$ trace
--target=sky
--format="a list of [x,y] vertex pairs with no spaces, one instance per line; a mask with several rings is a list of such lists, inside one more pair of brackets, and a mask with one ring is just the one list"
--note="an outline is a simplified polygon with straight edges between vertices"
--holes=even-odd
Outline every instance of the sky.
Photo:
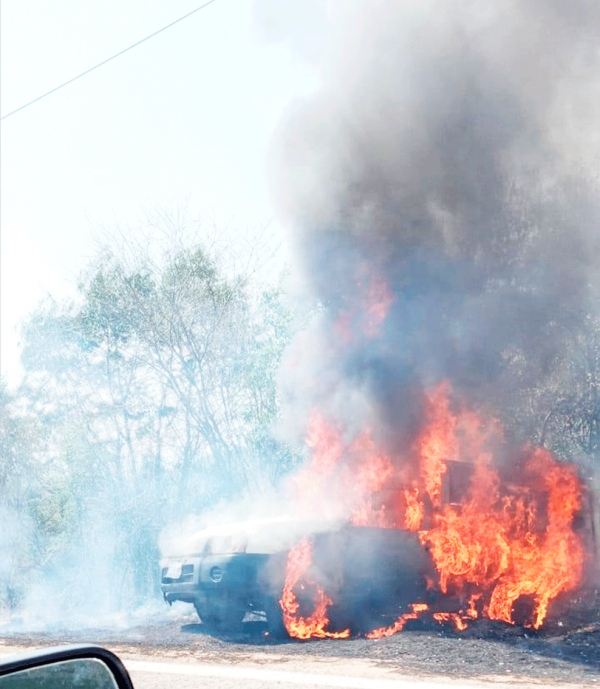
[[[1,122],[0,374],[13,386],[19,382],[19,323],[48,295],[60,300],[75,295],[77,278],[97,251],[97,236],[116,227],[134,233],[149,212],[188,207],[188,213],[239,227],[269,224],[272,232],[286,241],[273,211],[266,171],[270,144],[281,119],[297,100],[310,95],[319,86],[316,70],[293,54],[287,42],[275,40],[265,29],[264,10],[252,0],[217,0],[212,5],[70,85]],[[202,0],[108,0],[84,3],[77,0],[3,0],[1,8],[1,111],[2,116],[200,6]]]

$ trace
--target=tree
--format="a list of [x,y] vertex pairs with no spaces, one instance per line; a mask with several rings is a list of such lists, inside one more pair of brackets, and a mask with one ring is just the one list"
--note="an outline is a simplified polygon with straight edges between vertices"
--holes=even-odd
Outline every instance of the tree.
[[[59,530],[65,540],[61,553],[77,550],[80,568],[96,561],[93,540],[104,539],[104,554],[120,574],[112,588],[116,606],[133,598],[145,598],[157,590],[158,533],[168,521],[202,511],[219,500],[280,477],[295,461],[291,452],[271,439],[270,428],[279,411],[275,377],[283,350],[290,339],[296,322],[278,284],[260,286],[249,272],[233,274],[201,245],[169,251],[158,261],[140,250],[133,261],[105,250],[81,279],[79,303],[45,302],[32,315],[24,331],[26,378],[20,393],[45,430],[51,498],[40,508],[38,518],[50,504],[61,505],[68,518]],[[58,540],[49,533],[46,542]],[[79,598],[90,600],[89,591]]]

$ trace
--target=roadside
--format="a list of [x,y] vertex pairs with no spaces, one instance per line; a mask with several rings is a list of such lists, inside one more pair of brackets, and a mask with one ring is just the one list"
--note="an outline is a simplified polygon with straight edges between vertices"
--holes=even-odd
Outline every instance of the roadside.
[[435,683],[450,678],[480,682],[532,684],[559,683],[580,686],[600,684],[600,624],[590,624],[561,633],[555,628],[552,633],[531,634],[520,629],[482,622],[461,633],[442,627],[410,629],[391,638],[378,640],[355,639],[301,642],[292,640],[278,641],[269,636],[264,621],[257,618],[246,621],[238,634],[209,635],[193,614],[169,620],[157,620],[120,630],[103,628],[74,631],[57,630],[50,633],[0,632],[0,655],[36,646],[90,642],[108,647],[124,658],[143,662],[208,664],[217,667],[251,667],[265,670],[339,675],[369,678],[428,679]]
[[[344,689],[425,689],[430,686],[439,689],[489,689],[508,689],[517,686],[521,689],[536,689],[541,686],[552,686],[556,689],[580,689],[591,684],[587,681],[570,681],[566,682],[522,676],[504,676],[492,675],[466,679],[454,676],[402,672],[388,662],[376,662],[366,659],[316,657],[307,655],[301,657],[253,654],[243,659],[230,657],[219,662],[208,662],[202,654],[147,653],[142,647],[137,649],[111,645],[110,649],[118,654],[127,668],[137,689],[163,689],[170,686],[179,689],[208,689],[218,685],[219,689],[237,689],[241,682],[246,689],[267,689],[274,685],[283,689],[288,686],[307,689],[333,687]],[[0,658],[30,650],[31,646],[0,645]]]

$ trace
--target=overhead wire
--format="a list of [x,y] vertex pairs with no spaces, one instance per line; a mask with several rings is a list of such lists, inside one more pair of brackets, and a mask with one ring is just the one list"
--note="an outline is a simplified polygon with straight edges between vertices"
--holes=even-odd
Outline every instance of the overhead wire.
[[4,115],[0,117],[1,121],[11,116],[37,102],[77,80],[120,56],[154,37],[186,19],[217,1],[215,0],[207,0],[209,1],[191,11],[186,14],[142,39],[97,64],[74,77],[50,90]]

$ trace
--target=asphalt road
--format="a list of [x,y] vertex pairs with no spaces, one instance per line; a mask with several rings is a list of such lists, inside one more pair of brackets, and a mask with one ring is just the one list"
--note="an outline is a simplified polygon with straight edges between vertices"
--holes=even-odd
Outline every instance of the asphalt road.
[[[247,658],[242,662],[207,662],[198,656],[184,660],[140,651],[123,653],[117,650],[131,676],[136,689],[239,689],[241,685],[246,689],[311,689],[324,688],[353,689],[424,689],[431,686],[440,689],[458,689],[462,687],[469,689],[540,689],[540,682],[532,682],[523,677],[515,677],[508,681],[499,681],[498,676],[478,679],[456,679],[440,676],[407,676],[367,659],[303,658],[283,656],[277,659],[258,653],[253,661]],[[3,646],[0,650],[0,659],[31,649],[20,646]],[[580,689],[588,684],[549,682],[542,685],[562,689]]]
[[[164,689],[169,686],[178,689],[204,688],[237,689],[242,685],[246,689],[272,689],[276,687],[283,689],[315,689],[332,687],[342,689],[424,689],[431,686],[440,689],[457,689],[467,687],[474,689],[499,689],[535,687],[539,689],[539,684],[524,684],[520,681],[501,683],[494,681],[453,680],[448,678],[429,678],[390,677],[388,673],[375,673],[373,667],[364,666],[362,674],[352,674],[324,673],[310,661],[305,663],[301,671],[285,669],[266,668],[258,664],[246,664],[241,667],[198,663],[181,663],[135,660],[127,660],[126,665],[137,689]],[[553,685],[557,689],[561,687],[573,689],[584,685]]]

